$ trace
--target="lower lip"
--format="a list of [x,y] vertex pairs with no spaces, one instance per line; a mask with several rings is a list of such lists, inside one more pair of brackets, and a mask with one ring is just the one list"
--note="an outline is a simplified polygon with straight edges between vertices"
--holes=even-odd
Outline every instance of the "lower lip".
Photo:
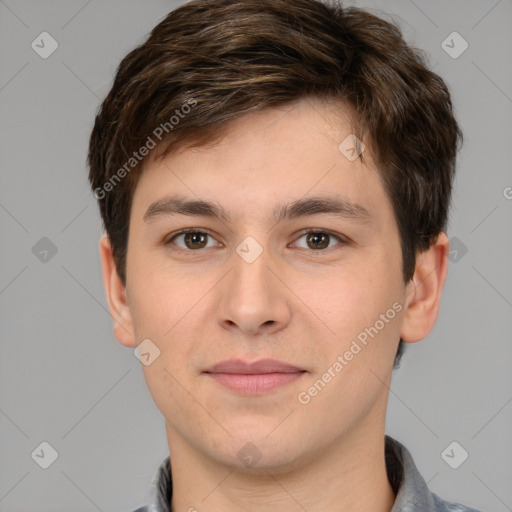
[[245,394],[252,395],[259,395],[290,383],[296,380],[302,376],[304,372],[281,373],[249,374],[208,373],[208,375],[220,384],[234,391]]

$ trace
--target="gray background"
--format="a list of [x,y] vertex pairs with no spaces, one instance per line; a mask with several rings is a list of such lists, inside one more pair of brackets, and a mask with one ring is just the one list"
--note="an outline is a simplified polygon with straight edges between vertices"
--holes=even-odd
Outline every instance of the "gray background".
[[[167,452],[164,423],[147,390],[137,358],[114,339],[102,283],[98,247],[101,225],[95,201],[87,185],[85,160],[87,144],[96,108],[110,87],[114,71],[124,54],[141,42],[152,27],[180,2],[170,1],[0,0],[0,167],[0,262],[1,359],[0,364],[0,511],[129,511],[147,502],[149,479]],[[446,499],[457,500],[488,512],[512,510],[512,397],[510,336],[512,331],[512,201],[510,151],[512,124],[512,1],[447,1],[395,0],[351,3],[388,12],[399,22],[408,41],[428,52],[431,64],[452,88],[457,115],[466,137],[459,161],[449,235],[458,239],[458,254],[453,253],[438,323],[426,341],[408,347],[401,368],[394,373],[386,431],[408,446],[431,489]],[[60,46],[48,59],[42,59],[30,46],[42,31],[48,31]],[[440,455],[454,439],[470,454],[458,469],[451,469]],[[45,471],[30,456],[43,440],[59,452],[57,460]],[[455,60],[440,45],[455,30],[470,44],[467,50]],[[31,250],[41,238],[48,237],[58,250],[43,261]]]

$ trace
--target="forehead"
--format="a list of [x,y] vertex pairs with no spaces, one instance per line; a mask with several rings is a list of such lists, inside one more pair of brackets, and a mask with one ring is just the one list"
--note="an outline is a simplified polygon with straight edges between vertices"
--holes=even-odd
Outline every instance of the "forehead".
[[[355,218],[357,213],[363,219],[377,216],[379,207],[390,207],[389,202],[368,150],[364,149],[364,163],[358,158],[353,159],[347,149],[354,145],[352,115],[342,104],[314,99],[243,115],[223,128],[222,137],[213,144],[192,148],[182,148],[158,159],[149,158],[141,175],[134,197],[133,206],[140,218],[148,219],[155,216],[157,211],[176,209],[190,208],[227,220],[251,211],[253,215],[259,212],[275,220],[301,210],[298,200],[323,197],[331,203],[332,209],[342,210]],[[310,201],[309,208],[325,208]]]

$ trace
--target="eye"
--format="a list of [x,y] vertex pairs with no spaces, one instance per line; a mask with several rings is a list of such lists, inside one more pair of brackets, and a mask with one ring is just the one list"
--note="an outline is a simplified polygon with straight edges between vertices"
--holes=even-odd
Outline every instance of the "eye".
[[[216,244],[210,245],[207,244],[208,237],[212,238],[210,234],[206,232],[193,229],[185,229],[164,240],[164,245],[168,245],[172,244],[177,246],[181,250],[197,250],[206,248],[214,246]],[[182,239],[184,246],[174,241]]]
[[[208,232],[199,230],[195,228],[188,228],[175,233],[164,240],[164,245],[174,245],[178,251],[196,251],[212,247],[215,247],[214,239]],[[334,245],[348,244],[349,241],[340,236],[334,234],[327,231],[317,230],[309,230],[302,235],[295,243],[304,238],[306,244],[298,247],[319,251],[330,248]],[[213,239],[209,245],[208,238]],[[335,240],[339,244],[332,244]]]
[[340,244],[344,244],[349,243],[339,236],[333,234],[329,232],[317,230],[318,231],[309,231],[302,235],[298,240],[305,238],[307,245],[301,247],[306,249],[321,250],[331,247],[330,243],[333,239],[338,241]]

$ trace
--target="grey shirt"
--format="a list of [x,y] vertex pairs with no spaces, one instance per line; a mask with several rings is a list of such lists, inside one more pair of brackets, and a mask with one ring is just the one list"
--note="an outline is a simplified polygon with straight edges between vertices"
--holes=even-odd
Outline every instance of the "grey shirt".
[[[386,435],[385,440],[385,455],[388,478],[397,498],[390,512],[481,512],[475,509],[456,503],[445,501],[429,490],[425,481],[417,469],[410,453],[401,443]],[[153,476],[150,490],[149,505],[138,508],[133,512],[170,512],[170,505],[172,494],[172,480],[170,466],[170,457],[168,456],[161,464]]]

